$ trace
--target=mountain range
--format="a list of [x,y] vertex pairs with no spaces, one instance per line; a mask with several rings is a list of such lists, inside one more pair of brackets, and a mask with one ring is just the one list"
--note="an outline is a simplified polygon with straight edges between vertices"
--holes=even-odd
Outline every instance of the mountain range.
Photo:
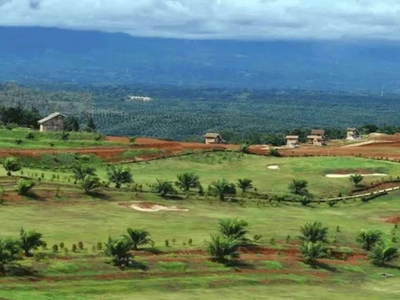
[[54,28],[26,27],[0,27],[0,81],[15,81],[25,84],[60,82],[87,84],[104,84],[111,85],[122,84],[173,85],[189,87],[255,88],[259,89],[280,88],[356,91],[381,91],[382,85],[385,90],[396,92],[400,90],[400,82],[398,74],[400,67],[400,44],[393,42],[361,42],[345,40],[337,41],[243,41],[221,40],[192,40],[134,37],[126,34],[89,31],[79,31]]

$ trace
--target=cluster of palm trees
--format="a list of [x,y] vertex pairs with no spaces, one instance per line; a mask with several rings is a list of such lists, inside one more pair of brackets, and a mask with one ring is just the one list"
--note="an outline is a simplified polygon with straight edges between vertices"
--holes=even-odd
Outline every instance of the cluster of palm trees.
[[42,234],[33,230],[26,231],[21,227],[19,238],[6,238],[0,239],[0,273],[4,275],[6,270],[7,265],[12,263],[21,258],[22,254],[28,257],[32,255],[32,251],[37,249],[45,243],[42,239]]

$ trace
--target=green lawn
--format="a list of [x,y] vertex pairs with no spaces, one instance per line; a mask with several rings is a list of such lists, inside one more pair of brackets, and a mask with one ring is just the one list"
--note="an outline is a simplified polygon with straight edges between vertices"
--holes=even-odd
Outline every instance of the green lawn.
[[[11,130],[0,128],[0,148],[23,149],[34,149],[53,148],[57,149],[76,148],[95,146],[107,146],[118,145],[119,143],[103,141],[95,141],[97,134],[92,133],[70,132],[68,140],[61,140],[61,133],[49,132],[40,132],[32,130],[19,128]],[[29,132],[31,132],[35,138],[31,139],[27,138]]]
[[[339,169],[364,169],[372,172],[388,174],[388,177],[365,177],[363,183],[367,184],[386,178],[400,176],[400,163],[351,157],[316,157],[294,158],[280,158],[263,156],[245,155],[227,152],[216,152],[190,155],[147,162],[136,163],[125,165],[131,168],[135,182],[143,185],[145,189],[149,190],[148,185],[153,184],[157,178],[166,180],[175,181],[177,175],[186,172],[194,172],[200,176],[200,180],[204,188],[214,181],[220,179],[225,179],[234,182],[242,178],[248,178],[253,180],[253,184],[260,193],[277,194],[289,194],[288,185],[293,179],[306,179],[309,184],[309,190],[315,197],[322,198],[334,197],[341,193],[345,196],[354,187],[348,178],[326,178],[325,175]],[[73,175],[67,171],[60,173],[35,169],[25,169],[23,174],[45,174],[47,180],[58,174],[61,181],[66,181],[66,177]],[[108,180],[105,166],[100,164],[97,167],[97,173],[104,182]],[[277,165],[281,168],[277,170],[267,169],[271,165]],[[4,170],[0,170],[0,176],[5,175]]]
[[[79,254],[69,253],[70,259],[59,259],[49,249],[42,253],[51,256],[48,261],[35,262],[33,258],[24,260],[22,264],[38,270],[40,276],[88,276],[80,280],[72,280],[30,282],[22,277],[0,279],[0,298],[44,300],[51,299],[215,299],[223,297],[229,299],[357,299],[398,299],[400,291],[399,287],[400,269],[396,265],[391,268],[375,268],[365,261],[360,263],[338,264],[335,272],[320,269],[315,270],[299,262],[286,261],[282,255],[272,259],[249,261],[256,270],[272,270],[278,273],[241,273],[210,262],[189,260],[197,258],[184,253],[188,249],[204,249],[210,234],[216,234],[218,219],[238,217],[249,222],[249,235],[262,234],[261,244],[266,247],[279,248],[288,247],[286,239],[293,241],[299,234],[299,227],[309,221],[319,221],[329,227],[329,239],[337,241],[341,247],[357,248],[355,237],[360,229],[379,229],[384,231],[386,241],[395,225],[384,222],[382,218],[400,215],[400,191],[365,203],[359,200],[340,203],[333,207],[326,204],[314,204],[308,207],[295,203],[270,203],[247,199],[243,207],[234,203],[223,203],[216,199],[198,199],[194,196],[180,200],[166,200],[152,194],[110,190],[104,190],[108,198],[96,198],[83,195],[79,189],[61,185],[62,195],[60,199],[56,199],[52,190],[44,201],[25,199],[26,202],[8,200],[0,207],[1,237],[17,236],[21,227],[42,232],[49,247],[62,242],[70,249],[72,245],[82,241],[88,251]],[[193,155],[130,165],[136,182],[141,184],[152,183],[157,178],[174,180],[177,174],[187,171],[198,173],[204,186],[217,179],[224,178],[234,181],[246,177],[254,180],[254,184],[260,192],[287,193],[287,184],[294,178],[307,179],[310,184],[310,192],[319,195],[348,191],[351,187],[349,179],[328,179],[323,176],[338,169],[366,169],[395,176],[400,173],[400,164],[390,162],[352,158],[319,157],[299,158],[279,158],[244,155],[233,153],[194,154]],[[99,242],[105,242],[109,236],[117,237],[124,233],[127,227],[146,229],[150,232],[157,248],[161,250],[177,250],[179,253],[167,254],[162,262],[142,256],[136,259],[149,265],[149,271],[121,271],[104,263],[106,259],[99,253],[92,253],[90,249]],[[130,202],[140,200],[151,201],[166,205],[176,205],[188,208],[189,212],[140,212],[126,206]],[[131,272],[137,277],[129,279],[109,280],[96,280],[89,277],[100,274],[125,274]],[[321,272],[328,276],[319,278],[311,274],[301,275],[298,271]],[[161,272],[164,274],[140,278],[141,272]],[[105,167],[98,164],[98,174],[105,180]],[[394,274],[393,278],[383,278],[380,274],[384,272]],[[280,170],[269,170],[267,165],[280,165]],[[24,169],[24,174],[36,172],[40,174],[41,170]],[[43,184],[35,189],[41,194],[47,186]],[[185,259],[189,262],[172,262],[168,259]],[[45,172],[45,180],[49,179],[53,172]],[[69,173],[58,173],[63,181]],[[212,271],[206,274],[199,274],[199,270]],[[193,246],[186,245],[189,239],[193,240]],[[6,193],[14,195],[8,187]],[[165,240],[169,241],[170,247],[166,247]]]

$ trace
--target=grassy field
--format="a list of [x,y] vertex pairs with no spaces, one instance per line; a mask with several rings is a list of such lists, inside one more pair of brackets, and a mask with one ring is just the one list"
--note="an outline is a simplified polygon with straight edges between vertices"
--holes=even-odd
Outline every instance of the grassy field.
[[[61,133],[49,132],[40,132],[28,129],[19,128],[11,130],[0,128],[0,148],[13,149],[34,149],[53,148],[58,149],[77,148],[93,146],[105,146],[107,145],[112,146],[118,145],[118,143],[101,140],[97,141],[95,140],[98,135],[93,133],[71,132],[69,134],[68,140],[61,140]],[[28,134],[33,133],[33,139],[28,139]]]
[[[317,198],[329,198],[336,197],[339,193],[346,195],[354,187],[348,178],[326,178],[325,175],[339,170],[343,171],[348,170],[351,174],[355,169],[377,173],[389,174],[386,179],[390,177],[397,178],[400,174],[400,163],[351,157],[330,157],[280,158],[263,156],[247,155],[229,152],[215,152],[213,153],[202,153],[147,162],[143,162],[125,165],[131,168],[133,176],[135,182],[142,185],[149,190],[147,186],[154,183],[157,178],[165,180],[175,181],[177,175],[186,172],[193,172],[199,175],[201,183],[205,188],[215,180],[224,179],[234,182],[242,178],[250,178],[258,192],[272,194],[289,194],[288,185],[294,179],[303,179],[308,181],[310,193]],[[25,168],[23,174],[44,174],[47,179],[58,175],[60,181],[64,181],[73,174],[65,170],[64,173]],[[102,164],[97,164],[97,173],[103,181],[107,181],[106,165]],[[382,177],[365,177],[363,183],[367,184],[382,179]],[[278,170],[267,169],[272,165],[280,166]],[[5,174],[5,170],[0,170],[0,176]]]
[[[35,300],[54,299],[217,299],[223,296],[229,299],[386,299],[397,299],[400,295],[400,265],[396,262],[385,269],[372,266],[354,239],[360,229],[378,229],[384,232],[386,242],[391,240],[391,231],[400,232],[393,224],[385,222],[386,218],[400,215],[400,191],[366,202],[354,200],[339,203],[333,207],[323,203],[303,206],[298,203],[281,203],[248,199],[243,203],[222,202],[217,199],[193,196],[176,200],[164,199],[154,194],[104,188],[102,197],[85,196],[77,185],[66,182],[71,173],[24,168],[24,176],[44,173],[44,179],[34,190],[40,197],[36,199],[19,197],[8,183],[10,178],[0,178],[0,185],[7,183],[4,204],[0,205],[1,237],[17,237],[21,227],[42,232],[49,249],[39,249],[36,256],[19,262],[27,274],[0,278],[0,299],[31,299]],[[157,178],[175,180],[177,174],[189,171],[196,173],[205,187],[214,180],[222,178],[234,181],[240,178],[251,178],[260,193],[288,193],[287,185],[293,178],[308,179],[310,192],[318,196],[335,195],[339,192],[347,193],[351,188],[349,179],[328,179],[324,175],[341,170],[361,170],[388,174],[394,177],[400,176],[400,164],[392,162],[340,157],[279,158],[222,152],[197,154],[129,165],[136,182],[144,185],[145,189]],[[249,223],[249,238],[260,233],[259,250],[242,253],[240,266],[226,266],[210,261],[204,251],[211,234],[217,234],[218,219],[239,217]],[[319,221],[329,227],[329,243],[339,251],[350,248],[356,254],[347,261],[339,259],[327,259],[316,269],[303,263],[297,251],[299,228],[309,221]],[[135,253],[135,267],[124,271],[110,265],[97,245],[105,242],[109,236],[118,237],[125,233],[127,227],[147,229],[150,233],[160,254],[152,254],[151,249]],[[180,212],[165,211],[155,212],[142,212],[129,207],[135,201],[146,201],[168,206],[175,205],[189,210]],[[107,180],[105,165],[98,163],[97,172],[102,180]],[[52,245],[63,243],[68,250],[61,249],[55,254],[51,249]],[[82,241],[85,249],[71,252],[72,245]],[[279,170],[267,169],[271,165],[279,165]],[[381,273],[389,273],[394,276],[386,279]],[[59,184],[61,194],[56,197],[56,188]],[[393,245],[400,248],[398,239]],[[367,183],[377,179],[368,178]],[[50,181],[53,175],[60,176]],[[1,169],[0,176],[6,175]]]

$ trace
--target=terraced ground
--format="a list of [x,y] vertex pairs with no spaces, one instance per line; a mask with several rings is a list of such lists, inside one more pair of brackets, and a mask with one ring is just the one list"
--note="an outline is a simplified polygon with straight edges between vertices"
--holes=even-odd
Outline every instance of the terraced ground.
[[[121,152],[110,158],[98,157],[89,159],[102,181],[107,181],[107,165],[116,160],[136,161],[125,164],[131,168],[135,183],[142,185],[142,191],[134,191],[131,184],[116,190],[112,185],[100,188],[94,195],[86,195],[74,181],[67,162],[85,162],[92,149],[79,150],[68,145],[63,149],[39,147],[27,155],[23,149],[2,149],[4,155],[15,154],[23,164],[23,170],[10,177],[0,170],[0,184],[5,190],[0,196],[3,202],[0,206],[1,237],[17,237],[21,227],[42,232],[48,247],[38,249],[33,257],[24,257],[0,279],[0,298],[11,299],[211,299],[327,299],[398,299],[400,295],[400,263],[396,261],[384,267],[375,267],[368,260],[367,254],[354,239],[360,229],[378,229],[383,231],[385,240],[399,248],[399,231],[397,224],[400,220],[400,192],[396,192],[368,201],[358,199],[340,202],[333,206],[318,202],[319,197],[351,193],[354,189],[348,178],[325,178],[328,173],[386,173],[385,177],[369,177],[363,182],[370,191],[372,184],[400,177],[400,164],[396,162],[356,157],[274,157],[251,155],[228,151],[201,152],[212,148],[201,145],[136,139],[137,146],[131,146],[126,139],[110,138],[110,141],[98,141],[98,148],[105,147]],[[175,196],[163,197],[151,192],[151,184],[158,178],[174,181],[177,174],[188,171],[197,173],[205,189],[212,181],[223,178],[233,182],[240,178],[251,178],[256,189],[243,194],[239,191],[234,199],[222,202],[214,196],[200,195],[195,190],[188,195],[180,192]],[[218,233],[217,224],[220,219],[237,217],[249,222],[249,238],[262,235],[253,247],[240,248],[240,261],[226,266],[212,261],[205,251],[210,235]],[[135,263],[131,268],[122,270],[111,265],[103,252],[108,237],[120,237],[128,227],[147,229],[155,243],[154,247],[144,246],[138,251],[132,251]],[[299,250],[300,227],[310,221],[319,221],[329,227],[329,245],[332,256],[328,259],[320,259],[315,267],[305,264]],[[315,201],[305,206],[298,202],[280,202],[264,196],[289,194],[288,185],[293,178],[306,179]],[[20,197],[15,190],[19,177],[28,177],[38,182],[31,197]],[[157,205],[169,208],[175,206],[186,210],[179,211],[165,210],[154,212],[139,211],[131,205],[149,207]],[[166,158],[169,149],[178,149],[170,152],[181,156]],[[152,154],[135,152],[139,149],[153,150]],[[155,153],[161,159],[146,162]],[[72,250],[81,241],[83,249]],[[60,246],[56,253],[51,247],[55,244]],[[66,152],[71,152],[71,156],[59,158]],[[268,169],[272,164],[279,169]],[[238,149],[229,145],[227,150]]]

